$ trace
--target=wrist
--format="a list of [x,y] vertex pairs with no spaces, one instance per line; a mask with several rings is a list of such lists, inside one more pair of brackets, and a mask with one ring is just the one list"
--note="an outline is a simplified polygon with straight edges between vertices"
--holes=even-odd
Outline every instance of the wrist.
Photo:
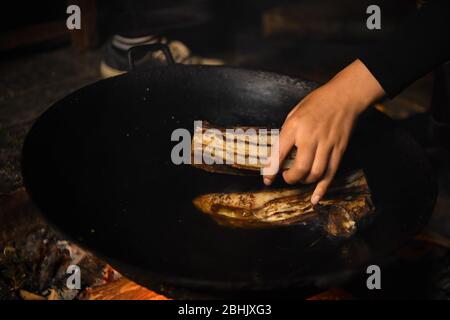
[[384,90],[376,79],[367,68],[360,60],[356,60],[336,75],[329,83],[330,85],[334,86],[338,93],[345,101],[346,106],[358,114],[362,112],[370,105],[384,96],[385,94]]

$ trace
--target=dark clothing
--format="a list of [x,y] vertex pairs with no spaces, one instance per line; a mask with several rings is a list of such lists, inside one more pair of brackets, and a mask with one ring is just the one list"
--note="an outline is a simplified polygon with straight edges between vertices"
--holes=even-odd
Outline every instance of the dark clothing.
[[392,98],[417,79],[429,72],[450,59],[450,0],[432,0],[425,3],[418,11],[416,15],[395,32],[379,43],[373,48],[365,50],[359,57],[379,82],[389,97]]

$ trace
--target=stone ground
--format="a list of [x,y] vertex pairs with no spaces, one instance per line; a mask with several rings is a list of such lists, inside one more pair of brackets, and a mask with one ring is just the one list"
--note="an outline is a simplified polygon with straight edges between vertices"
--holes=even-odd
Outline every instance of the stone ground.
[[6,193],[12,191],[21,186],[20,165],[20,153],[23,140],[25,136],[35,119],[49,107],[52,103],[83,86],[99,79],[98,69],[100,58],[99,52],[94,52],[83,55],[79,55],[67,48],[23,56],[13,59],[4,60],[0,64],[0,193]]

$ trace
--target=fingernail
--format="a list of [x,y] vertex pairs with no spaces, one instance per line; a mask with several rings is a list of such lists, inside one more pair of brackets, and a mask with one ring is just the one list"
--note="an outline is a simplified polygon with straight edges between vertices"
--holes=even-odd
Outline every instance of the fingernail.
[[263,180],[264,184],[268,186],[272,183],[271,179],[267,178],[264,178]]
[[320,196],[318,195],[313,195],[311,199],[311,203],[314,205],[315,205],[319,202],[320,198]]

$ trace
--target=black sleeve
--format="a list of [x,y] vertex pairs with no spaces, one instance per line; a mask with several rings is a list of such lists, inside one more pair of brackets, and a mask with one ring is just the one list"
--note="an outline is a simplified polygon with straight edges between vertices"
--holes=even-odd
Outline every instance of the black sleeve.
[[450,0],[432,0],[425,3],[418,11],[416,15],[407,21],[404,25],[381,41],[373,48],[363,50],[359,58],[371,72],[391,99],[414,81],[450,59]]

